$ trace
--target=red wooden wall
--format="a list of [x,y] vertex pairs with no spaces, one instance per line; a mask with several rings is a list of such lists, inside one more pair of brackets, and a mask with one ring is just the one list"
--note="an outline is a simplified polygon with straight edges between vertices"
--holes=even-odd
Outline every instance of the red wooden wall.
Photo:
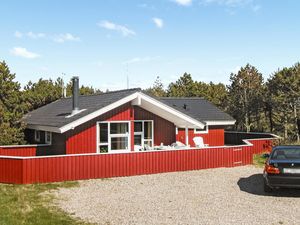
[[[50,182],[87,179],[102,178],[148,174],[202,169],[222,167],[229,167],[236,166],[235,161],[236,156],[232,148],[189,150],[164,151],[150,152],[134,152],[122,154],[84,155],[57,157],[52,157],[29,159],[23,161],[26,170],[23,177],[23,183]],[[251,147],[243,147],[243,153],[242,158],[244,161],[238,165],[251,164]]]
[[272,139],[264,140],[249,140],[253,145],[246,145],[227,147],[217,147],[201,149],[174,150],[164,151],[135,152],[118,154],[99,154],[71,155],[57,156],[35,157],[19,157],[0,156],[0,182],[5,183],[16,183],[20,184],[53,182],[62,181],[112,177],[137,175],[179,171],[224,167],[230,167],[251,164],[254,152],[259,152],[270,151]]
[[[223,146],[224,144],[224,128],[216,127],[209,127],[209,129],[208,133],[200,134],[196,134],[194,133],[194,129],[189,129],[188,132],[189,140],[189,144],[191,147],[195,147],[195,144],[193,140],[194,137],[199,136],[203,137],[203,139],[204,143],[209,145],[210,146]],[[176,140],[186,144],[185,131],[185,129],[178,129],[178,133],[176,136]]]

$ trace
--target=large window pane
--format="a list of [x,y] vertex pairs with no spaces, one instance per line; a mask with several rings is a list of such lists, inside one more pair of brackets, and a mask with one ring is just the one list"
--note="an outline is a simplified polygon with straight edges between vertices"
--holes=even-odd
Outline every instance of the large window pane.
[[144,139],[152,139],[152,121],[145,121],[144,124]]
[[112,137],[111,140],[111,150],[127,150],[128,148],[128,137]]
[[128,133],[128,123],[111,123],[110,126],[110,134],[124,134]]
[[108,143],[108,124],[106,123],[101,123],[100,126],[100,143]]
[[134,122],[134,132],[142,132],[142,122]]

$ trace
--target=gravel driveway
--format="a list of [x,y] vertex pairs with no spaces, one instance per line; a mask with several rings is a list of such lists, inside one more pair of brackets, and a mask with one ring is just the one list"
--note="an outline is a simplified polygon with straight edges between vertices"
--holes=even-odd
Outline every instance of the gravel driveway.
[[266,195],[262,189],[262,169],[251,166],[243,166],[245,167],[225,168],[160,174],[118,178],[81,181],[79,187],[64,189],[60,189],[54,193],[57,199],[56,204],[65,211],[86,221],[102,224],[197,224],[252,224],[300,224],[300,190],[286,190],[278,191],[272,195]]

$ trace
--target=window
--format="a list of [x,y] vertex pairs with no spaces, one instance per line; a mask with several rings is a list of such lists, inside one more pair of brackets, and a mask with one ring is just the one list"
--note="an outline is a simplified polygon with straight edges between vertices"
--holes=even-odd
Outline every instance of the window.
[[52,133],[51,132],[47,132],[46,130],[45,135],[45,143],[47,144],[51,144],[52,140]]
[[134,145],[138,145],[142,147],[142,148],[146,148],[153,147],[153,121],[148,121],[144,120],[146,121],[135,121],[134,124]]
[[34,133],[34,137],[35,141],[39,142],[40,140],[40,131],[39,130],[35,130]]
[[197,128],[194,129],[194,134],[199,134],[208,133],[208,126],[205,126],[203,129]]
[[111,152],[123,152],[130,151],[130,138],[129,134],[130,126],[130,122],[118,122],[112,121],[114,122],[102,122],[98,123],[98,127],[99,135],[98,139],[99,141],[98,148],[98,152],[102,153]]

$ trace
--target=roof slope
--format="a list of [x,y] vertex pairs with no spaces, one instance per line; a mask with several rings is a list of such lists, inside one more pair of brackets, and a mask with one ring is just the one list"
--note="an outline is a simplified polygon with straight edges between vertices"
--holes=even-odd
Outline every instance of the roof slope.
[[186,114],[195,119],[203,122],[210,121],[235,121],[235,119],[230,116],[230,115],[222,111],[214,105],[208,101],[203,98],[199,98],[195,97],[191,98],[180,97],[176,98],[170,97],[164,97],[159,99],[161,100],[161,101],[176,109],[181,112]]
[[27,124],[44,126],[61,127],[74,121],[95,111],[111,104],[123,98],[135,93],[141,89],[127,89],[118,91],[110,92],[94,95],[83,96],[79,96],[79,108],[85,110],[71,117],[67,118],[65,117],[71,114],[72,108],[72,97],[60,99],[35,110],[25,115],[25,120]]

